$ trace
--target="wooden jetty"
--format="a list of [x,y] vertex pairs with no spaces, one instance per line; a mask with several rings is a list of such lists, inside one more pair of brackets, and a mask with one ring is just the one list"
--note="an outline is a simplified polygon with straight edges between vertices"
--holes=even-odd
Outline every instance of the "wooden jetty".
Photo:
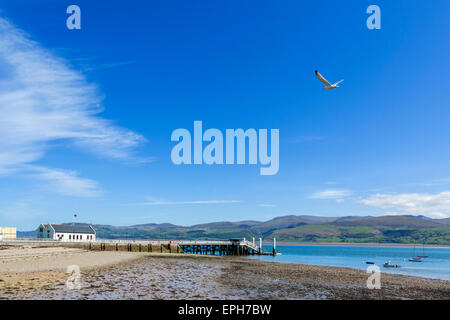
[[75,242],[52,240],[36,240],[32,239],[24,240],[12,240],[4,244],[16,245],[25,244],[43,246],[61,246],[73,248],[80,248],[89,250],[104,251],[152,252],[155,253],[183,253],[209,255],[232,256],[261,255],[280,255],[276,253],[275,240],[272,252],[263,252],[262,247],[262,240],[260,237],[259,246],[255,246],[255,239],[252,243],[244,238],[243,240],[239,239],[219,240],[214,241],[206,240],[181,240],[177,241],[165,240],[128,240],[98,239],[95,241]]
[[263,254],[263,252],[251,242],[246,240],[235,239],[231,239],[227,241],[180,241],[179,245],[185,253],[200,254],[209,255],[235,255],[233,256],[248,255]]

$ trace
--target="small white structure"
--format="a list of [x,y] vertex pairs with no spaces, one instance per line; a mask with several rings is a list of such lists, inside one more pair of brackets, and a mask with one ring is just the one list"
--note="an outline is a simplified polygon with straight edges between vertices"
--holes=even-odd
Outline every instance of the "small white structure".
[[16,227],[0,227],[0,240],[11,240],[16,239],[16,234],[17,232]]
[[51,239],[53,240],[77,242],[82,241],[96,241],[96,232],[94,228],[90,225],[76,225],[54,224],[42,224],[38,227],[37,234],[37,238]]

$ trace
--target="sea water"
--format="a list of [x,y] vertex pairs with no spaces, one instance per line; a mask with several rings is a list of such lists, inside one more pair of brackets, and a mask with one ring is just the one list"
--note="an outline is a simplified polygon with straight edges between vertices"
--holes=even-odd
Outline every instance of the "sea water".
[[[374,262],[380,268],[382,272],[393,273],[439,279],[450,280],[450,248],[425,248],[425,255],[429,256],[421,262],[411,262],[407,260],[414,256],[414,249],[410,247],[372,247],[315,245],[311,246],[299,245],[277,245],[277,251],[283,254],[280,256],[251,256],[250,258],[283,263],[293,263],[313,265],[330,266],[354,268],[364,270],[369,266],[366,261]],[[400,268],[384,268],[382,264],[388,261],[401,266]],[[423,248],[416,247],[415,255],[419,255],[423,254]],[[268,252],[272,252],[272,246],[268,246],[263,245],[263,251]]]

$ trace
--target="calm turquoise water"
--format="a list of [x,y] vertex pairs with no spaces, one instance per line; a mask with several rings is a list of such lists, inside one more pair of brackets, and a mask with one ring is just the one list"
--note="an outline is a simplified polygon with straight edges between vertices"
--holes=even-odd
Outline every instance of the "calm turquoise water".
[[[349,247],[327,246],[295,246],[277,245],[277,252],[281,252],[282,256],[254,256],[250,258],[285,263],[293,263],[356,268],[365,270],[369,265],[365,264],[365,261],[373,261],[380,268],[382,272],[393,273],[441,279],[450,280],[450,249],[439,249],[437,248],[425,249],[425,254],[430,257],[424,258],[422,262],[411,262],[407,260],[413,256],[413,248],[383,247]],[[385,261],[390,261],[394,264],[399,264],[401,268],[383,268],[382,266]],[[272,246],[263,246],[263,250],[269,252],[272,250]],[[416,254],[422,254],[422,248],[416,248]]]

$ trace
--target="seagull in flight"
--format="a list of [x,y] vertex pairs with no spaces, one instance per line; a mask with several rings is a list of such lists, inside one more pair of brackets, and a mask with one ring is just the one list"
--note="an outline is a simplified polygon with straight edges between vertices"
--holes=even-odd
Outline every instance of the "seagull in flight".
[[330,84],[316,69],[315,72],[316,75],[319,79],[322,82],[327,86],[322,89],[324,89],[331,90],[340,86],[337,85],[345,79],[343,79],[333,84]]

